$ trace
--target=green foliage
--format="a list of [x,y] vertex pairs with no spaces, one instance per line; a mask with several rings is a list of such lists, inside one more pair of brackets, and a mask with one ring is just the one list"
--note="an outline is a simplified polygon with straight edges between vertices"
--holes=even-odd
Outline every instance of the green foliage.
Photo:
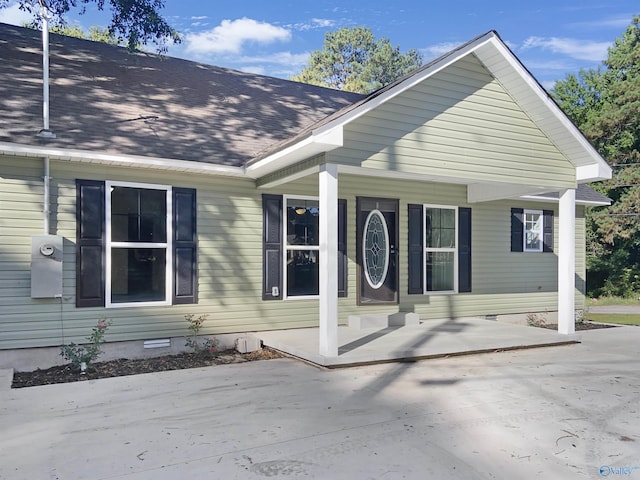
[[630,296],[640,292],[640,16],[636,16],[623,34],[610,48],[602,69],[582,71],[577,75],[570,75],[556,84],[552,93],[558,103],[613,168],[614,172],[612,179],[600,183],[594,187],[613,201],[612,206],[591,209],[587,217],[588,293],[592,296],[609,295]]
[[186,341],[185,346],[191,349],[195,354],[206,355],[216,355],[219,342],[217,339],[213,338],[201,337],[200,332],[208,316],[207,314],[203,314],[197,317],[193,314],[188,314],[184,316],[189,325],[188,329],[191,333],[190,337],[186,337]]
[[633,325],[640,326],[640,314],[587,314],[587,320],[594,322],[607,323],[613,324],[628,325]]
[[[80,26],[60,25],[53,25],[48,29],[52,33],[77,38],[115,45],[119,45],[124,46],[123,42],[119,41],[108,29],[97,26],[90,26],[88,34]],[[35,22],[31,22],[22,26],[26,27],[26,28],[39,29],[39,25]]]
[[[45,4],[51,17],[52,26],[66,29],[64,18],[71,9],[79,9],[82,14],[89,4],[94,4],[100,10],[104,10],[106,4],[112,14],[111,21],[106,29],[109,38],[114,38],[117,44],[125,44],[129,49],[133,50],[150,42],[156,44],[159,52],[165,52],[168,40],[178,44],[181,40],[177,31],[172,28],[159,13],[164,6],[164,0],[30,0],[18,0],[21,9],[33,14],[35,24],[39,24],[39,15],[42,9],[41,4]],[[0,9],[9,6],[9,0],[0,0]],[[89,38],[92,39],[90,31]]]
[[72,343],[62,346],[60,354],[63,358],[70,361],[74,369],[84,372],[82,365],[86,368],[99,357],[102,352],[100,346],[104,341],[104,336],[111,323],[101,319],[93,329],[91,333],[87,338],[88,344],[78,345]]
[[326,33],[323,48],[312,53],[307,66],[291,80],[359,93],[370,93],[394,81],[422,64],[422,56],[415,50],[411,50],[404,54],[400,52],[399,47],[393,47],[387,38],[376,40],[371,30],[365,27],[354,27]]

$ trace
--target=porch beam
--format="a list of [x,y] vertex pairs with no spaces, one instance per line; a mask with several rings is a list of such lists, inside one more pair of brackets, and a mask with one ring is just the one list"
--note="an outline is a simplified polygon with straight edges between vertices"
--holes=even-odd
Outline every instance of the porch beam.
[[481,183],[474,183],[467,186],[467,201],[470,203],[475,203],[512,198],[517,198],[526,195],[530,195],[549,191],[548,186],[546,189],[540,186],[523,185],[513,184]]
[[575,240],[575,209],[576,203],[575,199],[576,189],[568,189],[560,192],[559,205],[559,216],[558,223],[559,229],[558,244],[558,334],[575,334]]
[[338,351],[338,246],[338,169],[336,164],[325,164],[320,166],[319,179],[319,326],[319,354],[326,357],[338,357]]

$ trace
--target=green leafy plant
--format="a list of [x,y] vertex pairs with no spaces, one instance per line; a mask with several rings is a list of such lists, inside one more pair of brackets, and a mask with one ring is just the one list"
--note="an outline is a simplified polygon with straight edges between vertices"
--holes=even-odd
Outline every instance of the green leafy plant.
[[72,343],[62,346],[60,354],[63,358],[70,361],[74,369],[79,370],[83,374],[90,364],[97,359],[102,352],[100,346],[104,341],[105,334],[111,322],[101,318],[92,330],[91,334],[87,337],[88,343],[79,345]]
[[185,314],[185,319],[189,324],[188,329],[192,334],[186,338],[185,346],[190,348],[195,354],[210,355],[216,355],[219,342],[216,338],[200,337],[200,331],[208,316],[207,314],[203,314],[197,317],[193,314]]

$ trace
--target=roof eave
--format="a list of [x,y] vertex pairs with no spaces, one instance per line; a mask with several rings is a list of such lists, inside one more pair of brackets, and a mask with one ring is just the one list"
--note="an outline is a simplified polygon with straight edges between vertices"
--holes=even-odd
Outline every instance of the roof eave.
[[245,176],[245,169],[241,167],[228,166],[194,161],[120,154],[51,147],[34,146],[4,142],[0,142],[0,154],[34,157],[47,157],[53,160],[57,160],[95,164],[142,168],[152,168],[158,170],[172,171],[210,175],[218,175],[240,177]]
[[248,177],[255,179],[278,170],[286,167],[296,162],[337,149],[343,145],[343,128],[340,126],[322,131],[313,131],[302,139],[279,150],[274,151],[266,156],[251,162],[245,167],[245,171]]

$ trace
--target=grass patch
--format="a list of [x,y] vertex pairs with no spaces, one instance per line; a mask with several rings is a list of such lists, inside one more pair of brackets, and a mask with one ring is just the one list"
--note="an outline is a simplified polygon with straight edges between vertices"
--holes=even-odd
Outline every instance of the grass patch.
[[587,298],[587,306],[601,306],[624,305],[640,305],[640,298],[636,297],[631,297],[627,298],[621,297],[601,297],[596,299],[592,298]]
[[588,313],[585,315],[585,319],[591,321],[596,322],[616,324],[627,325],[635,325],[640,326],[640,314],[606,314]]

